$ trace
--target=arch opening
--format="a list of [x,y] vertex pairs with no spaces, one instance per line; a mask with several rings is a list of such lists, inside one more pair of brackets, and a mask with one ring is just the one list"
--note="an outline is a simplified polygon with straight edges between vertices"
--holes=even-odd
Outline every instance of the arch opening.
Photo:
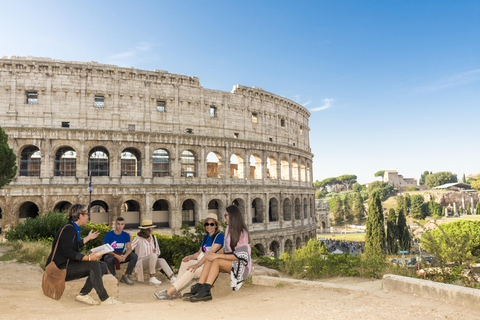
[[277,162],[275,158],[271,156],[270,155],[267,159],[267,178],[273,179],[277,179]]
[[188,199],[183,202],[182,207],[182,225],[186,224],[190,227],[194,227],[196,224],[197,215],[198,215],[196,207],[194,201],[190,199]]
[[140,206],[138,202],[134,200],[129,200],[124,202],[121,206],[120,215],[121,216],[125,219],[125,228],[137,228],[140,224],[141,220],[140,213]]
[[304,209],[303,207],[304,211],[303,209],[304,215],[304,219],[307,219],[308,217],[308,202],[306,198],[303,199]]
[[295,201],[295,218],[296,220],[300,220],[301,218],[301,206],[299,198],[296,198]]
[[257,254],[260,256],[264,256],[266,255],[265,248],[262,244],[258,243],[253,246],[258,250],[259,253]]
[[223,165],[222,158],[220,154],[216,152],[209,152],[207,156],[207,177],[218,178],[222,178],[223,176]]
[[256,154],[252,154],[250,157],[250,178],[253,179],[262,179],[262,162],[261,157]]
[[19,209],[19,222],[22,222],[29,218],[33,219],[34,218],[38,217],[39,213],[39,209],[37,205],[33,202],[27,201],[22,204]]
[[194,154],[190,151],[187,150],[182,152],[181,157],[181,177],[196,177],[197,175],[197,171],[196,158]]
[[61,201],[54,207],[54,211],[65,212],[69,213],[68,212],[68,211],[72,205],[70,202],[66,201]]
[[285,158],[284,157],[281,161],[281,174],[282,180],[289,180],[290,178],[289,167],[289,163],[287,159]]
[[293,240],[287,239],[285,242],[284,248],[285,252],[289,254],[289,255],[293,255],[294,249],[292,241]]
[[76,176],[76,152],[73,148],[69,147],[63,147],[58,149],[56,153],[55,159],[54,176]]
[[109,154],[107,149],[103,147],[95,147],[90,151],[88,164],[89,176],[109,176]]
[[235,153],[231,155],[230,160],[230,176],[233,178],[244,178],[244,161],[242,157],[238,154]]
[[299,179],[299,168],[297,160],[293,160],[292,163],[292,177],[294,181],[298,181]]
[[90,220],[92,223],[97,224],[105,223],[108,225],[109,221],[108,220],[108,206],[104,201],[98,200],[94,200],[90,205]]
[[271,198],[269,201],[269,221],[272,222],[279,221],[279,209],[278,200],[275,198]]
[[163,149],[158,149],[153,152],[152,159],[152,176],[155,177],[168,177],[170,174],[170,167],[169,154],[167,150]]
[[271,252],[273,251],[275,257],[279,258],[280,256],[280,247],[278,242],[276,241],[272,241],[269,248]]
[[169,204],[166,200],[162,199],[160,199],[155,202],[152,207],[152,216],[153,224],[157,226],[157,228],[170,228],[169,218],[170,218],[169,208]]
[[20,164],[19,175],[22,176],[31,176],[31,177],[35,176],[39,177],[41,169],[41,153],[38,147],[34,146],[28,146],[22,150],[20,160]]
[[123,150],[121,154],[121,176],[141,176],[141,155],[139,151],[133,148],[128,148]]
[[260,198],[255,198],[252,202],[252,223],[262,223],[264,222],[263,205],[263,200]]
[[283,204],[283,220],[286,221],[291,221],[291,203],[289,198],[285,198]]

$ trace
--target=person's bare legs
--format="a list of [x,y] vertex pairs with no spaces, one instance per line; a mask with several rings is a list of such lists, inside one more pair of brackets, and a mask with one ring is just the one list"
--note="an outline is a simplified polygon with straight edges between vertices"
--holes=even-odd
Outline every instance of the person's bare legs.
[[205,283],[212,285],[218,276],[219,272],[228,273],[230,272],[232,264],[232,261],[228,260],[220,259],[215,259],[211,265],[209,273]]

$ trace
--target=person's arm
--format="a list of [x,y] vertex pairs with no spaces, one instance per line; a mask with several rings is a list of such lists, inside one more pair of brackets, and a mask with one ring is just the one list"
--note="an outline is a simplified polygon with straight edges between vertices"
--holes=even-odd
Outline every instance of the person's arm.
[[186,262],[185,263],[191,260],[193,260],[197,259],[199,255],[202,251],[201,247],[199,250],[199,251],[191,255],[185,256],[182,260],[182,262]]
[[61,251],[63,256],[67,259],[73,261],[80,261],[83,259],[84,255],[78,251],[76,251],[76,247],[74,243],[76,238],[76,228],[72,225],[67,225],[64,229],[61,235],[58,239],[58,247]]
[[213,254],[223,246],[219,245],[221,244],[215,243],[204,256],[197,264],[198,266],[202,266],[205,262],[208,257],[209,256]]

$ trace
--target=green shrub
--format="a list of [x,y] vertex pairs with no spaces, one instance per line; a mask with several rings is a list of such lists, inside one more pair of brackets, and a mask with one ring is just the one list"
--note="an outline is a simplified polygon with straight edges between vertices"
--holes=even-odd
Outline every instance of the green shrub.
[[5,238],[10,241],[23,240],[21,241],[52,240],[59,229],[68,221],[68,217],[65,212],[49,211],[45,215],[34,218],[28,218],[23,222],[20,223],[16,226],[5,232]]
[[49,254],[51,250],[52,244],[50,241],[29,241],[27,242],[19,240],[17,241],[10,242],[6,244],[14,248],[5,253],[0,257],[0,261],[6,261],[15,259],[20,262],[26,262],[35,264],[39,263],[42,268],[44,268]]
[[104,238],[106,233],[112,230],[106,223],[98,224],[94,224],[88,221],[86,225],[80,227],[81,231],[80,232],[82,240],[84,238],[89,234],[90,230],[94,230],[92,231],[97,232],[101,233],[97,236],[97,238],[91,240],[82,248],[82,252],[87,252],[91,249],[101,245],[103,244]]

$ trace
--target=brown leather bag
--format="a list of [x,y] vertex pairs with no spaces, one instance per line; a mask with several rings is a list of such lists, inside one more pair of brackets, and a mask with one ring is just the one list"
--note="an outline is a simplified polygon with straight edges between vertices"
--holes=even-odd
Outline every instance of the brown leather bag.
[[[53,260],[54,260],[55,255],[61,235],[63,231],[66,226],[61,230],[61,231],[56,243],[51,262],[46,266],[42,281],[42,288],[45,295],[56,300],[59,300],[63,294],[65,288],[66,268],[62,270],[58,268]],[[68,266],[68,260],[67,261],[67,268]]]

